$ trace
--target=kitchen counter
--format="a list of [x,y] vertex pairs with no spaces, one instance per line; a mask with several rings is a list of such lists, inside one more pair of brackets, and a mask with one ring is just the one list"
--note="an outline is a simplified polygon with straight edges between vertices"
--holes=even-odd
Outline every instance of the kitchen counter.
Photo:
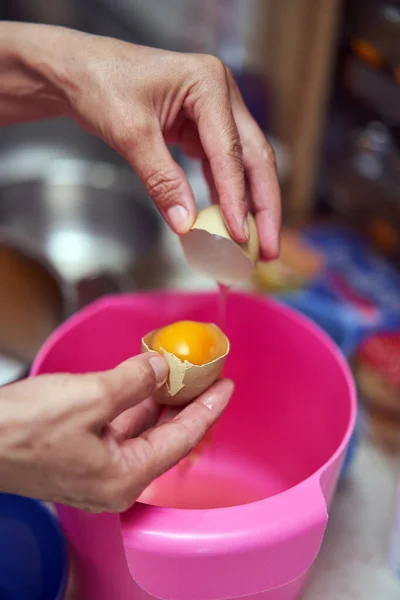
[[[341,481],[330,512],[328,528],[320,554],[315,564],[309,587],[303,600],[379,600],[398,600],[400,596],[400,528],[397,532],[397,563],[398,577],[389,565],[389,549],[394,537],[393,527],[395,514],[396,482],[399,476],[399,464],[386,453],[363,441],[358,448],[355,459],[346,478]],[[397,503],[400,512],[400,496]]]

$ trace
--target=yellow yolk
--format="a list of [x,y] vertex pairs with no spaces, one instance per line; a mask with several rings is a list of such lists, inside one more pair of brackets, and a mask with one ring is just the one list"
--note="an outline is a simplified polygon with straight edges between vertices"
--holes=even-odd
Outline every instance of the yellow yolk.
[[191,321],[180,321],[167,326],[157,331],[154,336],[151,345],[153,350],[160,353],[164,350],[174,355],[183,361],[187,361],[194,365],[203,365],[216,359],[224,353],[224,347],[225,341],[222,337],[218,329],[209,324]]

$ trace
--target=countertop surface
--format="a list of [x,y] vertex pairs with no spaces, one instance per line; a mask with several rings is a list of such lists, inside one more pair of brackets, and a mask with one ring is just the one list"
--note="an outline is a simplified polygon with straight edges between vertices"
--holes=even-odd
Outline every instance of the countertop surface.
[[[400,496],[396,497],[396,486],[399,475],[398,463],[391,457],[364,440],[357,448],[354,461],[345,477],[340,483],[330,512],[328,528],[320,554],[315,564],[312,577],[304,600],[379,600],[400,600],[400,527],[396,532],[394,527],[396,507],[400,513]],[[393,563],[397,562],[397,577],[395,573],[395,565],[390,566],[390,555]]]

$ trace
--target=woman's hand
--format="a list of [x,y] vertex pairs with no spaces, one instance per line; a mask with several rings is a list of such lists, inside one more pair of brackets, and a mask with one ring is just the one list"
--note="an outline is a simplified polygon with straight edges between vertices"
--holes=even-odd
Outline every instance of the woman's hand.
[[0,489],[4,492],[14,493],[65,504],[94,512],[109,511],[122,511],[128,508],[151,482],[186,456],[197,444],[222,413],[233,391],[231,381],[221,381],[184,409],[167,408],[161,417],[161,409],[150,395],[166,380],[168,368],[164,358],[157,354],[149,353],[128,360],[111,371],[81,375],[45,375],[0,388]]
[[[280,218],[280,195],[273,150],[246,108],[231,73],[217,58],[205,55],[176,53],[143,47],[108,38],[90,35],[68,29],[48,26],[4,23],[0,25],[0,61],[5,48],[14,47],[14,99],[8,110],[14,111],[18,101],[23,98],[21,119],[28,114],[30,97],[34,117],[57,113],[69,115],[104,140],[126,158],[145,185],[148,192],[173,230],[180,235],[186,233],[194,222],[196,211],[193,193],[183,172],[170,155],[167,144],[179,144],[188,155],[201,160],[213,200],[220,202],[227,225],[236,241],[243,242],[248,239],[247,215],[248,199],[256,217],[262,251],[266,259],[278,255]],[[15,64],[19,60],[24,84],[19,92],[15,77]],[[2,81],[10,86],[10,76]],[[33,81],[28,85],[29,72]]]

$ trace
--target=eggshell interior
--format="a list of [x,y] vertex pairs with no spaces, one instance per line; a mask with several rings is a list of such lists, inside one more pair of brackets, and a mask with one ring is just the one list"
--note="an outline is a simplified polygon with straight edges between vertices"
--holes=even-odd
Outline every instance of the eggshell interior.
[[[183,405],[188,403],[205,391],[214,383],[221,374],[225,361],[230,349],[229,341],[220,329],[213,325],[217,328],[226,341],[226,348],[224,354],[215,360],[200,366],[191,363],[187,361],[182,361],[174,355],[163,350],[163,354],[169,366],[169,376],[165,385],[156,392],[155,397],[160,404],[173,405]],[[152,339],[157,330],[154,330],[142,338],[142,352],[152,351]]]
[[187,262],[191,268],[216,281],[228,286],[236,284],[249,278],[254,270],[254,264],[259,254],[259,244],[255,220],[252,215],[249,215],[250,238],[248,243],[240,244],[233,240],[226,226],[219,206],[213,205],[200,212],[190,232],[181,238],[181,243]]

